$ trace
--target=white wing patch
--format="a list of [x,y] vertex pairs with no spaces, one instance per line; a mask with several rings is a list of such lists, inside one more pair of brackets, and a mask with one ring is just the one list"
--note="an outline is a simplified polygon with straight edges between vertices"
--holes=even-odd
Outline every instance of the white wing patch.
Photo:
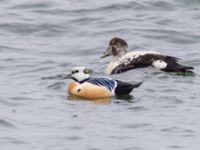
[[167,67],[167,63],[165,61],[161,60],[157,60],[153,62],[152,65],[154,67],[159,69],[163,69]]
[[126,63],[124,64],[129,64],[129,62],[130,62],[134,59],[136,59],[140,56],[148,54],[161,54],[155,51],[132,51],[130,52],[129,52],[124,55],[118,60],[119,64]]

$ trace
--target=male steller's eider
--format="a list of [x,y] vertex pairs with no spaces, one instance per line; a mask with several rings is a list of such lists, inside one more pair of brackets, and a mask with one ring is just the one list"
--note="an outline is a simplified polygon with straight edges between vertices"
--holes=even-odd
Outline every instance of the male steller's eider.
[[139,87],[141,84],[141,82],[136,83],[134,84],[120,81],[108,78],[91,78],[90,75],[91,70],[86,68],[87,67],[80,66],[78,67],[73,68],[72,72],[67,76],[64,78],[71,78],[74,80],[69,84],[68,88],[68,92],[73,95],[85,98],[92,99],[96,99],[110,97],[117,95],[127,95],[135,88]]

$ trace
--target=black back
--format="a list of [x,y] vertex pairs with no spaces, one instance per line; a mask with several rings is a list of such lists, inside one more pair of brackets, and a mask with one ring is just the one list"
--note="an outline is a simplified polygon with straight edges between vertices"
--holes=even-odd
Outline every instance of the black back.
[[[178,71],[184,72],[188,70],[189,69],[193,69],[193,67],[180,65],[178,62],[179,60],[180,59],[172,56],[169,56],[157,54],[149,54],[151,53],[143,55],[142,55],[134,59],[128,58],[127,57],[127,61],[126,61],[115,68],[113,70],[111,73],[112,74],[116,74],[124,72],[130,70],[130,69],[139,68],[147,67],[152,65],[153,61],[158,60],[162,60],[166,62],[167,63],[167,67],[161,70],[171,72],[180,72]],[[128,62],[130,63],[125,63]]]
[[117,80],[116,79],[117,85],[117,86],[115,90],[115,94],[118,95],[126,95],[130,93],[133,89],[138,87],[143,83],[141,82],[133,84],[125,82],[124,82]]

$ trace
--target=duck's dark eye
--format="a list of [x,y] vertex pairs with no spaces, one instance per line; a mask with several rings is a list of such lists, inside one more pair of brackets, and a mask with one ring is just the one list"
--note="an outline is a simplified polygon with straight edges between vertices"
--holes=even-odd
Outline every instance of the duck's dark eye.
[[112,49],[112,54],[115,56],[118,54],[117,49],[118,48],[114,47]]

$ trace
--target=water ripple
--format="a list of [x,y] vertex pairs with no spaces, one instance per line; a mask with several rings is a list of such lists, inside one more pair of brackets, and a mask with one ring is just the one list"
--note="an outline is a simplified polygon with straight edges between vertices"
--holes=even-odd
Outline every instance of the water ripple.
[[[16,1],[0,0],[0,53],[0,91],[0,128],[1,132],[0,139],[2,149],[64,149],[68,148],[75,149],[120,149],[124,150],[133,149],[137,150],[150,149],[199,149],[199,112],[200,105],[199,100],[200,95],[199,91],[200,77],[200,55],[199,51],[200,27],[199,0],[140,0],[93,1],[69,0],[65,1],[61,0],[54,1],[48,0],[36,0],[29,2],[25,0]],[[130,50],[155,50],[163,53],[182,58],[181,64],[194,66],[195,76],[186,77],[174,75],[151,68],[139,69],[116,75],[112,77],[123,81],[143,81],[143,85],[126,97],[114,97],[92,101],[67,94],[66,89],[70,81],[62,79],[74,66],[84,65],[95,70],[93,76],[108,77],[105,73],[105,69],[111,58],[100,59],[101,55],[108,45],[110,39],[117,36],[127,40]]]
[[13,124],[3,119],[0,119],[0,127],[13,128],[15,126]]

